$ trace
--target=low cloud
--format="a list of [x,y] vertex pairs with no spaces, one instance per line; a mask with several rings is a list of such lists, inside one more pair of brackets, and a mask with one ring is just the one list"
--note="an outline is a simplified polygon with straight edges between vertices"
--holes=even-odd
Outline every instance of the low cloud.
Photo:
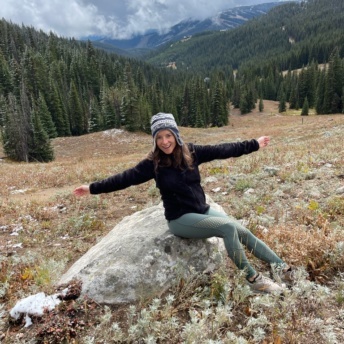
[[13,0],[0,0],[2,17],[8,21],[33,27],[48,32],[52,31],[59,36],[80,38],[91,35],[104,36],[120,39],[130,38],[133,34],[144,34],[147,30],[153,29],[163,32],[184,19],[192,18],[201,19],[214,15],[219,11],[240,5],[247,5],[261,3],[270,1],[250,0],[202,0],[114,0]]

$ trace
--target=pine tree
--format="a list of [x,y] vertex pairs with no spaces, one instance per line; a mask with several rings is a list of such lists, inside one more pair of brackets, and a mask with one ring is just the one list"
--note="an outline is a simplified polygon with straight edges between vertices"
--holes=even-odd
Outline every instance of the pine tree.
[[71,131],[72,135],[81,135],[86,133],[88,128],[88,121],[85,113],[83,109],[79,95],[75,84],[73,80],[72,80],[70,85],[69,102],[68,106],[70,115]]
[[129,105],[126,96],[124,96],[123,95],[120,109],[121,113],[121,124],[124,125],[126,124],[128,120],[127,118],[129,115]]
[[100,115],[103,120],[102,119],[103,125],[103,129],[107,129],[114,128],[116,127],[115,122],[114,110],[112,106],[110,101],[109,96],[110,89],[105,75],[103,75],[102,78],[100,93]]
[[132,70],[130,64],[126,62],[125,68],[124,79],[125,91],[125,95],[123,98],[121,109],[121,115],[123,119],[123,123],[128,131],[137,131],[142,125],[141,121],[139,107],[138,109],[139,99],[137,94],[137,90],[134,84],[132,76]]
[[35,112],[39,118],[45,131],[48,135],[49,138],[53,138],[57,137],[57,133],[56,128],[49,110],[44,98],[42,92],[39,92],[39,95]]
[[0,139],[1,137],[2,130],[5,124],[5,121],[7,109],[7,102],[5,97],[3,96],[5,95],[0,94]]
[[270,68],[269,71],[268,75],[263,82],[263,86],[262,88],[264,93],[263,94],[264,98],[266,99],[275,100],[276,98],[276,85],[274,75],[272,68]]
[[157,113],[164,110],[163,109],[162,93],[161,91],[159,82],[155,82],[152,88],[151,93],[151,99],[152,109],[153,113]]
[[247,94],[247,100],[248,106],[250,111],[254,109],[255,108],[256,100],[257,100],[255,94],[253,87],[249,87]]
[[298,90],[298,96],[300,104],[303,104],[307,95],[308,86],[307,79],[307,74],[306,70],[303,66],[301,71],[299,75]]
[[137,131],[142,125],[140,116],[139,107],[138,109],[139,100],[136,96],[136,95],[129,91],[128,93],[127,91],[127,96],[125,97],[125,101],[124,105],[121,109],[121,111],[125,117],[126,118],[125,122],[125,126],[128,131]]
[[289,101],[289,108],[292,109],[298,109],[299,105],[298,94],[298,85],[299,84],[295,83],[293,85],[292,83],[291,89]]
[[308,116],[309,112],[309,105],[307,97],[306,97],[304,102],[303,105],[302,109],[301,116]]
[[11,92],[8,96],[8,102],[4,122],[3,133],[2,131],[3,147],[6,155],[13,160],[20,161],[29,162],[29,148],[32,143],[31,111],[24,83],[22,81],[20,93],[20,103]]
[[235,108],[240,108],[241,94],[241,90],[240,83],[238,82],[236,82],[234,86],[232,99],[231,100],[232,104],[234,107]]
[[[3,120],[4,124],[2,128],[2,139],[4,151],[7,156],[11,159],[21,161],[23,157],[21,144],[20,125],[21,127],[19,112],[20,110],[15,96],[11,92],[8,96],[8,102],[5,106],[4,116]],[[23,158],[27,160],[27,155]]]
[[285,94],[283,91],[280,96],[279,107],[279,112],[281,113],[286,111],[286,105]]
[[103,119],[102,118],[101,113],[97,99],[93,96],[92,96],[90,100],[89,109],[89,115],[90,117],[88,125],[88,131],[91,132],[96,132],[102,130],[104,127]]
[[181,101],[179,115],[179,120],[180,120],[179,124],[183,126],[189,126],[191,123],[189,113],[190,115],[191,103],[191,96],[188,84],[185,84],[184,89],[183,96],[181,97]]
[[52,115],[52,118],[56,128],[59,137],[60,136],[67,136],[71,135],[69,123],[66,118],[64,114],[63,106],[59,95],[58,88],[58,87],[55,82],[52,81],[51,85],[50,86],[51,90],[50,97],[50,103],[49,110]]
[[239,106],[241,114],[246,114],[250,112],[249,103],[248,105],[247,96],[247,92],[245,91],[241,93],[240,106]]
[[264,108],[264,105],[263,100],[264,99],[260,98],[259,103],[259,112],[263,112]]
[[0,49],[0,93],[6,96],[11,92],[13,91],[10,70],[8,64]]
[[50,140],[48,135],[44,129],[39,116],[35,111],[32,115],[33,117],[33,136],[29,151],[29,161],[48,162],[54,160],[54,154],[53,149],[51,145]]
[[325,80],[324,103],[324,113],[340,113],[342,109],[341,95],[343,83],[343,69],[341,65],[341,61],[340,61],[338,49],[336,49],[331,55],[329,64],[328,69]]
[[326,70],[324,69],[320,74],[318,84],[317,86],[316,97],[315,107],[317,114],[324,114],[324,102],[325,86]]
[[13,93],[15,97],[20,98],[20,87],[22,80],[22,74],[20,66],[17,61],[13,57],[10,61],[10,71],[11,77],[12,93]]
[[307,79],[307,86],[308,84],[307,91],[307,97],[310,108],[315,106],[316,98],[316,87],[318,76],[318,67],[316,63],[312,62],[308,68],[306,73]]
[[92,41],[87,40],[86,57],[86,70],[85,75],[90,88],[92,94],[99,94],[100,88],[101,87],[100,80],[100,74],[96,53],[96,51],[91,42]]
[[195,108],[196,106],[195,115],[195,127],[205,127],[207,123],[206,121],[207,105],[206,101],[207,87],[208,87],[206,83],[205,84],[200,78],[196,80],[195,87]]
[[334,94],[331,103],[331,113],[340,113],[343,106],[341,96],[342,98],[342,91],[344,83],[344,70],[343,63],[340,58],[338,48],[336,48],[332,54],[330,58],[329,69],[328,73],[333,73],[334,76],[333,81],[333,88]]
[[219,81],[216,85],[212,100],[211,111],[211,122],[213,126],[216,126],[220,127],[224,125],[228,124],[228,113],[225,99],[223,89],[220,82]]
[[20,106],[19,111],[20,133],[20,144],[22,148],[20,160],[27,162],[29,161],[29,155],[30,147],[32,143],[33,136],[32,127],[31,109],[26,86],[23,79],[21,83],[20,94]]
[[240,106],[239,106],[241,113],[242,114],[246,114],[250,112],[251,112],[251,110],[255,108],[255,102],[254,94],[252,90],[252,88],[244,87],[243,86],[241,93]]

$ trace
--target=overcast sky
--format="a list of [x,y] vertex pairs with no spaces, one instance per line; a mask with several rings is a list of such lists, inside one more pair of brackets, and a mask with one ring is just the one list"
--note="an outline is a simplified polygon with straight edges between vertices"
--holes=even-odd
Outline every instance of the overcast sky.
[[132,35],[145,33],[148,29],[155,29],[162,32],[182,20],[188,18],[201,19],[215,15],[217,12],[234,7],[270,2],[274,0],[0,0],[0,16],[6,20],[20,25],[31,26],[49,33],[51,31],[60,36],[80,38],[92,35],[98,35],[116,38],[128,38]]

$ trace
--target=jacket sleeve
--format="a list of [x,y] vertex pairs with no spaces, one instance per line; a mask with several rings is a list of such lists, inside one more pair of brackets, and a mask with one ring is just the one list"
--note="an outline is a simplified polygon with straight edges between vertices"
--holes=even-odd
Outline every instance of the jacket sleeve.
[[108,178],[101,181],[90,184],[90,193],[93,194],[107,193],[119,190],[121,190],[133,185],[137,185],[149,181],[155,177],[153,162],[147,159],[145,159],[132,168],[128,169],[121,173],[112,176]]
[[257,140],[254,139],[241,142],[226,143],[215,145],[194,145],[193,149],[197,157],[199,164],[210,161],[218,159],[225,159],[233,157],[239,157],[246,154],[249,154],[259,149],[259,144]]

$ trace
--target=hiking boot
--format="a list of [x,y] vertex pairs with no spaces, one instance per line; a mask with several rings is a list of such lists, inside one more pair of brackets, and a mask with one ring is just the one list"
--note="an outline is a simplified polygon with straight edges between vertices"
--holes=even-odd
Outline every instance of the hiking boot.
[[281,293],[284,289],[279,285],[270,279],[264,276],[260,273],[259,273],[251,283],[248,279],[247,281],[249,285],[252,292],[257,293],[263,294],[274,293]]

